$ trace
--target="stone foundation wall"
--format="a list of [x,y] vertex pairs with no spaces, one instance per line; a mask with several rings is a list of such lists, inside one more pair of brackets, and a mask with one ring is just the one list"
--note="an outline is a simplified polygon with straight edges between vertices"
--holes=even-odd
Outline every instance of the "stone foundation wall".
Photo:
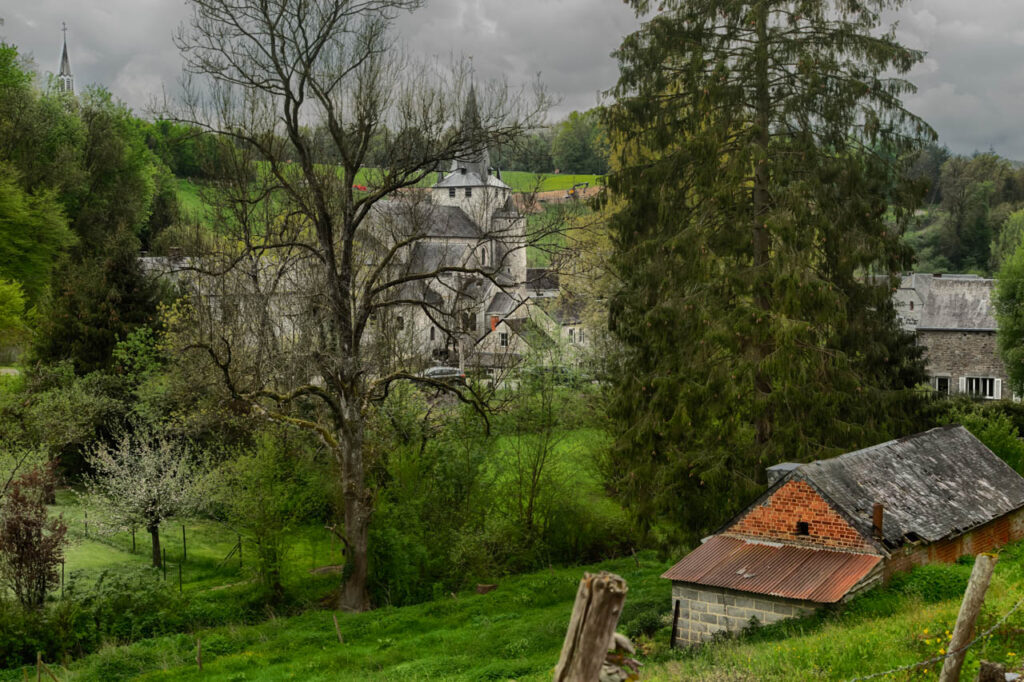
[[736,632],[750,626],[752,617],[762,624],[769,624],[788,618],[812,614],[821,605],[811,602],[786,599],[678,582],[673,582],[673,615],[678,607],[678,618],[673,638],[674,643],[679,646],[696,644],[709,640],[717,633],[725,631]]

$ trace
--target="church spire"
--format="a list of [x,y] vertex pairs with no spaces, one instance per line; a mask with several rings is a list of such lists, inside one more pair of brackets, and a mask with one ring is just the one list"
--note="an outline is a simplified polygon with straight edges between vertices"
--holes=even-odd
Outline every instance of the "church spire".
[[[464,107],[460,124],[462,134],[466,143],[475,146],[483,140],[483,129],[475,89],[475,84],[471,83],[469,91]],[[459,165],[466,168],[470,172],[476,173],[486,185],[490,167],[489,150],[485,147],[481,150],[468,154]]]
[[58,76],[58,87],[59,91],[74,94],[74,82],[69,61],[67,43],[67,27],[66,23],[62,22],[62,32],[64,35],[60,69]]

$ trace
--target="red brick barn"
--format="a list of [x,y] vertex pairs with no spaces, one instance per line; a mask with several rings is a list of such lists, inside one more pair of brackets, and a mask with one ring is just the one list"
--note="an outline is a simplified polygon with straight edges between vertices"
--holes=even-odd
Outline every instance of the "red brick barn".
[[977,554],[1024,537],[1024,479],[961,426],[949,426],[808,464],[782,464],[769,468],[769,489],[757,500],[663,575],[673,583],[674,642],[683,645],[703,642],[719,632],[743,629],[754,619],[763,624],[813,612],[820,607],[841,602],[888,579],[895,572],[933,561],[953,562],[963,554]]

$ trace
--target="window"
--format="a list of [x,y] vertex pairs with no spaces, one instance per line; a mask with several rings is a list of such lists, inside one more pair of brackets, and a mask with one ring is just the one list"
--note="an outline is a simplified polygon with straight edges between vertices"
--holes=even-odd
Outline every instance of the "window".
[[570,343],[575,343],[576,341],[575,329],[573,328],[569,328],[568,332]]
[[795,534],[799,536],[805,536],[809,535],[809,523],[807,522],[801,521],[796,523],[796,530]]
[[914,309],[914,302],[912,301],[909,302],[909,307],[910,311],[913,311]]
[[950,378],[941,376],[931,377],[931,386],[939,393],[948,395],[950,392]]
[[401,316],[397,316],[396,323],[397,329],[400,329],[398,330],[404,329],[404,318]]
[[502,347],[509,347],[509,334],[506,332],[499,332],[499,345]]
[[450,187],[452,188],[449,188],[449,197],[451,198],[455,198],[456,196],[456,190],[454,187]]
[[973,396],[987,398],[998,398],[996,390],[996,379],[987,377],[966,377],[966,393]]
[[580,344],[583,344],[585,340],[584,330],[580,329],[578,333],[578,340]]
[[472,197],[472,188],[468,186],[465,190],[465,197],[468,197],[466,198]]
[[462,311],[462,330],[468,332],[475,332],[477,328],[476,316],[472,312],[466,311]]
[[482,265],[486,265],[487,264],[486,255],[486,248],[481,246],[480,251],[480,260]]
[[432,326],[430,330],[429,336],[431,341],[434,341],[436,336],[436,328]]

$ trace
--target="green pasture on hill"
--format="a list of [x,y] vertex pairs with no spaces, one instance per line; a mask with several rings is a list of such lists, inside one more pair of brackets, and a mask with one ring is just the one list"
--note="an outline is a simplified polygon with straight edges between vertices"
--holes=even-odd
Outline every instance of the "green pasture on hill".
[[[464,592],[420,605],[355,614],[316,610],[288,619],[275,619],[253,626],[231,626],[157,638],[122,647],[111,646],[70,666],[66,680],[482,680],[548,680],[558,656],[582,571],[610,570],[626,578],[630,589],[619,626],[639,645],[644,680],[846,680],[944,654],[971,566],[957,564],[925,567],[853,601],[841,610],[756,629],[736,639],[715,642],[691,651],[668,650],[670,587],[659,575],[670,565],[647,552],[635,557],[615,560],[588,567],[553,569],[500,580],[498,590],[486,595]],[[1024,593],[1024,546],[1016,544],[1003,552],[978,625],[979,633],[991,627]],[[964,679],[973,679],[980,660],[1002,661],[1019,669],[1018,659],[1024,656],[1024,608],[969,650]],[[932,664],[887,678],[899,680],[937,680],[938,668]],[[195,665],[196,639],[202,640],[204,669],[200,674]],[[344,643],[337,641],[332,616],[337,616]],[[20,671],[7,671],[3,679],[20,680]]]

